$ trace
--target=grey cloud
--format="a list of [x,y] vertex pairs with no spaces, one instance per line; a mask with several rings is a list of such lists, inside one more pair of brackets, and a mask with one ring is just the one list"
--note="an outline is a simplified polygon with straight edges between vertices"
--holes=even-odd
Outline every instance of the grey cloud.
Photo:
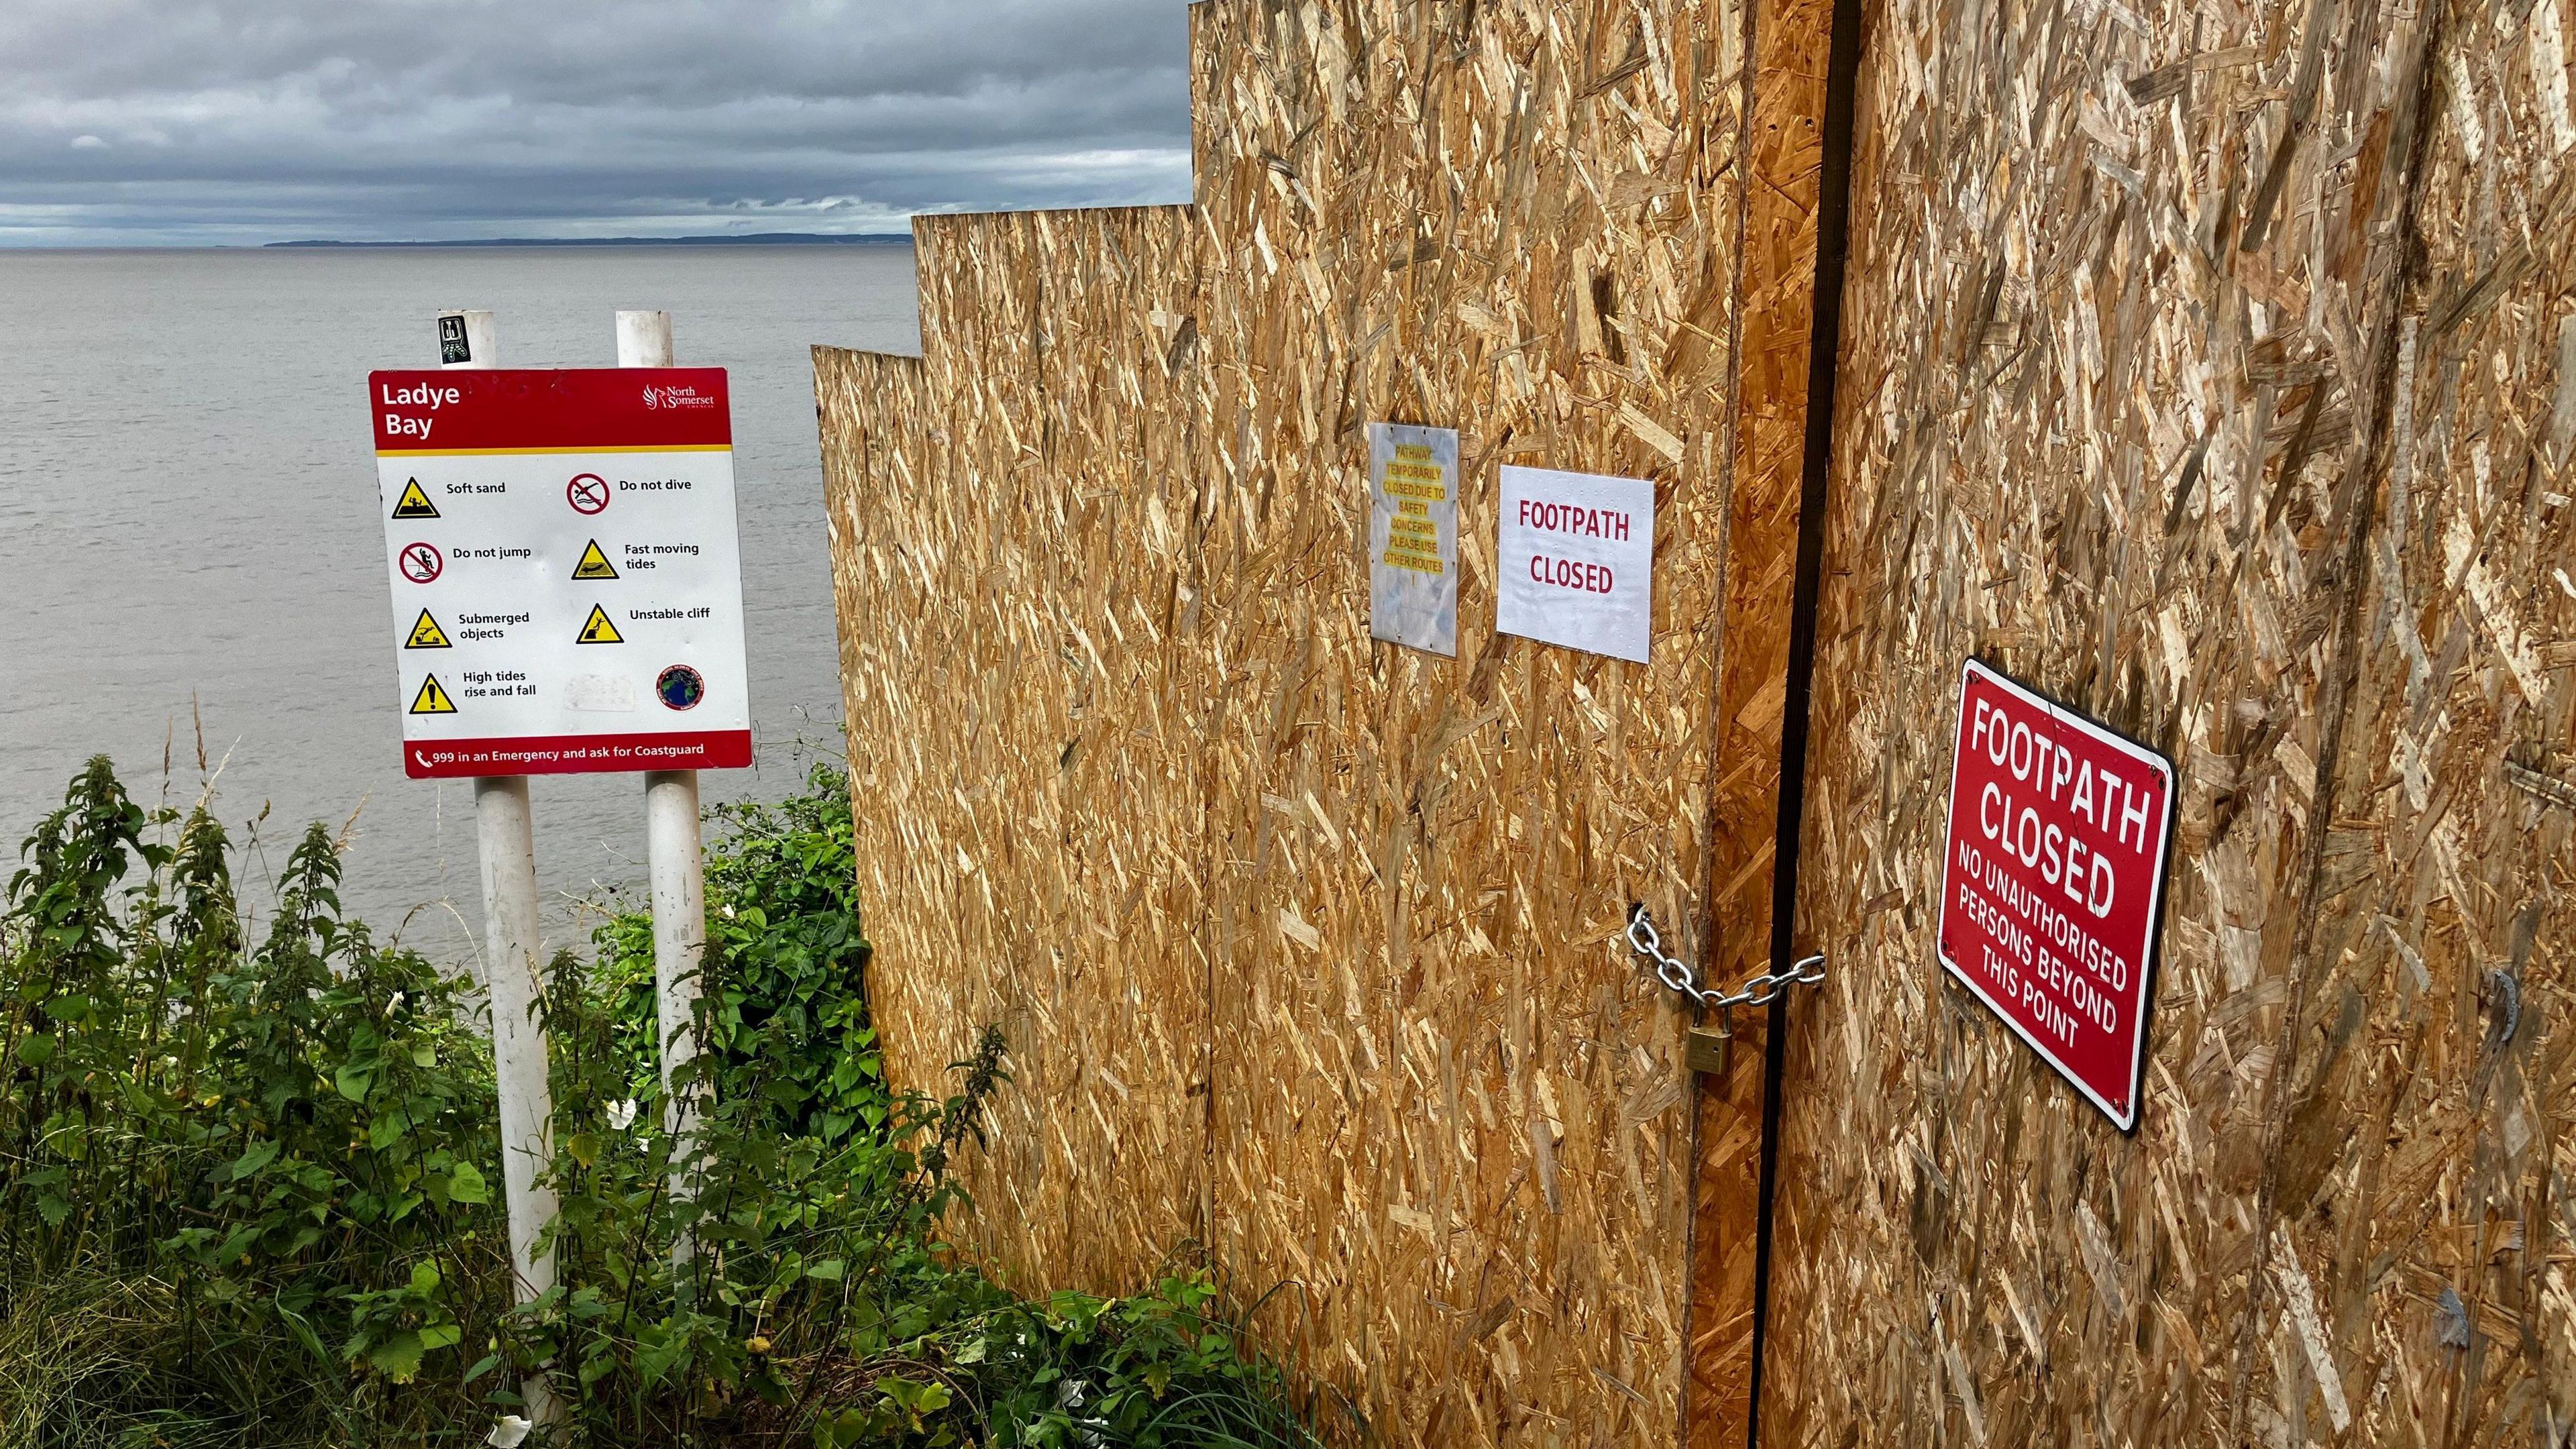
[[1187,196],[1186,10],[1182,0],[800,0],[726,4],[703,0],[15,0],[0,9],[0,242],[256,241],[318,235],[354,239],[746,230],[883,230],[922,210],[1177,200]]

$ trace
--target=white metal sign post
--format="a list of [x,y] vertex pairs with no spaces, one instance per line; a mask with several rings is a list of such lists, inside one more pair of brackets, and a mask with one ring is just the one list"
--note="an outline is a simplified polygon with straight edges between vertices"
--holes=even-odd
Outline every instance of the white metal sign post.
[[[540,937],[530,798],[525,777],[494,775],[474,779],[479,859],[486,918],[486,989],[493,1030],[508,1242],[513,1269],[514,1301],[527,1304],[553,1288],[557,1279],[553,1250],[539,1245],[539,1236],[558,1213],[557,1195],[539,1179],[552,1158],[549,1056],[544,1027],[534,1009],[540,993]],[[442,370],[497,367],[497,327],[491,311],[445,313],[439,318]],[[530,1420],[547,1426],[560,1421],[560,1409],[541,1371],[522,1381],[522,1397]],[[422,511],[412,492],[397,496],[387,526]],[[411,572],[424,567],[415,554]]]
[[[505,371],[493,367],[494,331],[489,312],[440,316],[441,371],[375,372],[368,380],[386,538],[407,775],[475,779],[507,1201],[519,1302],[535,1299],[555,1284],[554,1260],[535,1245],[558,1206],[538,1178],[552,1158],[545,1032],[532,1012],[542,985],[528,774],[646,772],[664,1080],[695,1051],[690,1029],[704,935],[696,770],[749,766],[752,752],[727,382],[722,370],[671,368],[667,314],[620,313],[620,369]],[[544,1424],[558,1415],[542,1380],[526,1384],[530,1418]],[[690,1104],[672,1103],[668,1122],[684,1139],[696,1119]]]
[[[705,944],[703,866],[699,780],[696,770],[655,770],[646,773],[647,853],[655,948],[658,1029],[666,1129],[674,1140],[670,1190],[675,1202],[694,1196],[696,1160],[690,1148],[698,1116],[697,1093],[675,1090],[672,1077],[695,1058],[694,1021]],[[619,368],[668,368],[674,366],[673,324],[667,311],[619,311],[615,320]],[[693,1257],[693,1243],[684,1237],[673,1246],[675,1266]]]

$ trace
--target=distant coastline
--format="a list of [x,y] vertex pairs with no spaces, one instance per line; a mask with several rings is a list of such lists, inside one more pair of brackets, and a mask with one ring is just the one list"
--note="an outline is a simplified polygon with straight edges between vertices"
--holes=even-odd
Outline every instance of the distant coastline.
[[553,248],[657,246],[773,246],[796,245],[853,246],[911,246],[910,234],[853,234],[763,233],[751,234],[660,237],[570,238],[502,238],[467,240],[397,241],[349,241],[318,239],[265,243],[264,249]]

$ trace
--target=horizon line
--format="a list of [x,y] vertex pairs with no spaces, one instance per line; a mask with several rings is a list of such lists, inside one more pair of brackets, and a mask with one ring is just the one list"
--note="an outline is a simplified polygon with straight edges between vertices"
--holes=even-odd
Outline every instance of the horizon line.
[[260,242],[171,241],[155,242],[13,242],[0,238],[0,251],[304,250],[447,249],[653,246],[912,246],[915,238],[905,232],[831,233],[776,232],[745,234],[690,234],[666,236],[569,237],[509,237],[400,240],[351,240],[315,238]]

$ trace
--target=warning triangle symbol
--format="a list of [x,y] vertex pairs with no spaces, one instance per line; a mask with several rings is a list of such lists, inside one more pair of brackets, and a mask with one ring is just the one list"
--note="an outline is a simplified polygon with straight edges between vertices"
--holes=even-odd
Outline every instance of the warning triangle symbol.
[[602,608],[595,604],[576,642],[582,644],[622,644],[624,640]]
[[618,578],[618,574],[594,538],[589,541],[572,577],[577,580],[605,580]]
[[391,515],[395,519],[434,519],[442,516],[415,478],[410,478],[407,483]]
[[425,679],[412,704],[409,713],[415,715],[453,714],[458,712],[456,705],[433,674]]
[[407,649],[441,649],[453,647],[451,642],[427,609],[423,609],[403,647]]

